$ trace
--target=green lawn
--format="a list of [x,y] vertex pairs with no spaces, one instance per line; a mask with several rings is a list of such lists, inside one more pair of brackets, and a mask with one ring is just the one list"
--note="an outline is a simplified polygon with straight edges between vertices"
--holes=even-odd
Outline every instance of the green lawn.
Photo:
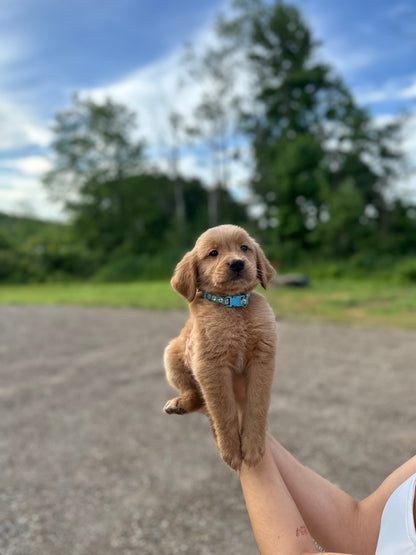
[[268,299],[276,314],[282,318],[291,318],[339,322],[370,327],[396,327],[416,329],[416,286],[389,284],[383,281],[339,280],[322,280],[308,288],[297,290],[291,288],[275,289],[267,293]]
[[179,309],[186,308],[186,302],[177,293],[173,292],[168,281],[151,281],[143,282],[107,284],[86,282],[82,283],[63,283],[16,285],[0,285],[0,304],[73,304],[95,306],[134,307],[157,309]]
[[[278,318],[328,321],[375,327],[396,327],[416,329],[416,286],[391,284],[384,281],[331,279],[313,282],[310,287],[301,289],[285,288],[271,289],[265,293]],[[0,285],[0,304],[74,304],[94,306],[135,307],[163,310],[186,309],[186,302],[179,295],[172,291],[168,281],[154,281],[117,284],[74,283],[19,285]]]

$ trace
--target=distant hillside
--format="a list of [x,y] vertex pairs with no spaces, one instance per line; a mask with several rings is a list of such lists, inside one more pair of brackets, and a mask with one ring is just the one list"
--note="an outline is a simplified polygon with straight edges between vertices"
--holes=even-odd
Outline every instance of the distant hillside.
[[18,247],[34,236],[48,236],[60,234],[66,230],[68,226],[62,223],[42,221],[35,218],[14,216],[0,213],[0,232],[3,237],[7,237],[8,240],[13,246]]

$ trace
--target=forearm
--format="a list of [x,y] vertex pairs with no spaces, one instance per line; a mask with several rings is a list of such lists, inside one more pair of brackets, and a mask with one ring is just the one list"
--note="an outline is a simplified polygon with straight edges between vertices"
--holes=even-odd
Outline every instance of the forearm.
[[300,511],[305,523],[315,540],[327,550],[354,553],[358,554],[365,553],[373,549],[374,539],[363,537],[367,535],[361,533],[359,519],[359,504],[349,495],[307,467],[303,465],[296,459],[269,434],[268,439],[274,461],[278,468],[289,492]]
[[270,447],[271,442],[267,441],[265,456],[259,465],[253,468],[248,468],[244,463],[240,472],[240,478],[248,512],[254,533],[261,555],[298,555],[317,552],[315,545],[299,512],[274,462]]

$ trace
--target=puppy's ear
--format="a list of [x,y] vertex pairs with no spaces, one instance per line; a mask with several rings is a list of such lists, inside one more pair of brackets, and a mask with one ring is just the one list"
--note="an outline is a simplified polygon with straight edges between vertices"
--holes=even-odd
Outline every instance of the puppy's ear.
[[194,251],[189,251],[177,265],[173,276],[171,280],[171,285],[173,289],[183,296],[190,302],[195,298],[197,289],[197,268],[196,257]]
[[266,289],[272,280],[275,274],[275,270],[271,264],[266,257],[263,251],[259,245],[255,241],[256,252],[257,274],[260,280],[260,282],[263,288]]

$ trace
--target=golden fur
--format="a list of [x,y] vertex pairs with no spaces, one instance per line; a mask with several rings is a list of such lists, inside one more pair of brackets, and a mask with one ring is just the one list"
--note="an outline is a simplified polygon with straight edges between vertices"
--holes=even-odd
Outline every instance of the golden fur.
[[[238,469],[243,459],[248,466],[256,466],[264,455],[267,418],[275,363],[276,325],[274,314],[263,296],[251,291],[260,283],[265,289],[276,273],[259,246],[242,228],[231,225],[222,225],[208,230],[199,237],[192,251],[188,252],[178,264],[171,282],[173,288],[187,299],[190,304],[190,317],[179,336],[168,344],[165,350],[164,360],[168,383],[180,391],[180,396],[167,402],[163,410],[169,414],[183,414],[198,410],[205,410],[210,419],[212,431],[223,460],[234,469]],[[252,293],[246,307],[227,307],[203,298],[203,292],[222,296]],[[244,409],[241,415],[234,391],[243,378],[245,382]]]

